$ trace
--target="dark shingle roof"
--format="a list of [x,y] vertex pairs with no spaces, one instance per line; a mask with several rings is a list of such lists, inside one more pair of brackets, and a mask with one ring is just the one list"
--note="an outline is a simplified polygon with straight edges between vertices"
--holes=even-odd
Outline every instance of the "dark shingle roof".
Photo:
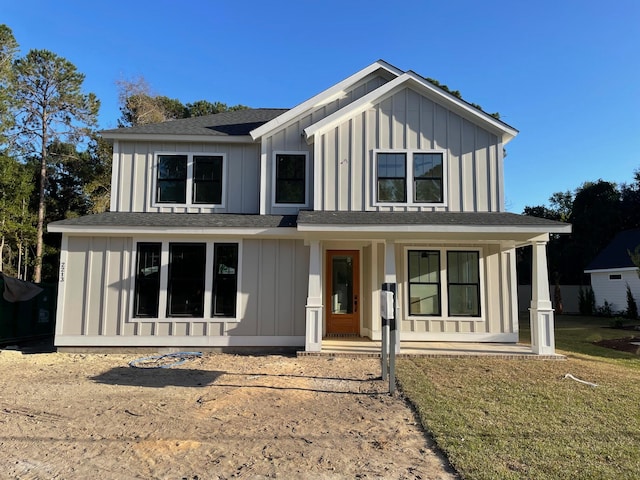
[[296,227],[296,215],[225,214],[181,213],[153,213],[131,212],[106,212],[104,213],[62,220],[50,223],[51,226],[104,227],[149,227],[172,228],[257,228]]
[[619,268],[627,268],[635,266],[632,261],[628,252],[634,252],[636,247],[640,245],[640,229],[625,231],[618,233],[614,238],[588,265],[585,270],[593,270]]
[[117,129],[103,130],[101,133],[108,138],[114,135],[143,134],[172,135],[192,135],[225,136],[248,135],[250,131],[286,112],[288,109],[245,109],[204,116],[173,120],[164,122]]
[[298,224],[325,225],[431,225],[454,226],[514,226],[567,227],[569,224],[535,217],[504,212],[357,212],[341,211],[337,212],[331,211],[301,211],[298,217]]

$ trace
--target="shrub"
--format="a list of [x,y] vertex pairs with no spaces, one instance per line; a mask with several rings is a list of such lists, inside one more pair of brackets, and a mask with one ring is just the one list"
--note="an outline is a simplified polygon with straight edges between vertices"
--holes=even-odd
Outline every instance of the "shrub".
[[629,284],[627,283],[626,287],[627,307],[626,313],[626,317],[634,320],[638,318],[638,307],[636,302],[631,291]]
[[595,305],[595,295],[590,285],[584,289],[580,286],[579,293],[579,310],[581,315],[590,316],[594,314],[596,310]]

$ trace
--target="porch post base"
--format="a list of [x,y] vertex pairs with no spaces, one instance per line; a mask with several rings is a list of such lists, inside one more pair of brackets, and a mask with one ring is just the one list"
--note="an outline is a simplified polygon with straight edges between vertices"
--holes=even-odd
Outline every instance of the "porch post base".
[[555,355],[554,315],[554,309],[547,307],[537,307],[532,306],[530,309],[530,315],[531,337],[532,352],[539,355]]
[[323,306],[306,305],[306,324],[305,347],[305,351],[310,352],[320,352],[322,343],[322,330]]

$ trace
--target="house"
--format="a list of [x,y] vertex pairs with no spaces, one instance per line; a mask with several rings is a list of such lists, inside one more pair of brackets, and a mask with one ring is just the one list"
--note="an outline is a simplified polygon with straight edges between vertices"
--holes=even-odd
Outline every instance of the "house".
[[326,336],[351,335],[381,339],[380,294],[382,283],[396,284],[396,316],[402,341],[518,342],[516,247],[533,245],[533,288],[531,308],[534,353],[554,353],[553,314],[548,292],[546,245],[550,233],[570,232],[570,225],[506,212],[504,199],[503,148],[518,132],[512,127],[439,88],[412,71],[403,71],[383,61],[378,61],[289,110],[271,109],[245,110],[101,132],[114,146],[110,212],[51,223],[48,231],[62,233],[56,345],[60,350],[115,347],[178,348],[287,347],[319,352]]
[[638,272],[638,267],[633,262],[629,252],[634,253],[640,245],[640,229],[619,232],[614,238],[586,267],[585,273],[590,274],[591,284],[596,302],[596,306],[600,307],[604,305],[605,301],[611,306],[612,311],[618,312],[627,310],[627,284],[636,300],[640,302],[640,278]]

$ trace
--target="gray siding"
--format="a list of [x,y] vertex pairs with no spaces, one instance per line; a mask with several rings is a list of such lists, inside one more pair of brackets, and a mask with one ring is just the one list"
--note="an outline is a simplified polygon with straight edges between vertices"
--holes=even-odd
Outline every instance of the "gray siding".
[[[315,172],[321,176],[314,183],[321,186],[318,204],[314,205],[315,210],[389,210],[400,211],[433,210],[483,212],[504,210],[502,189],[503,179],[502,163],[503,159],[502,145],[498,137],[410,89],[406,88],[375,105],[370,109],[349,119],[315,139],[319,144],[316,149],[320,157],[315,159],[318,164]],[[388,206],[375,206],[374,149],[407,150],[444,150],[446,155],[447,190],[446,205],[438,206],[404,205]]]
[[[438,334],[443,333],[460,333],[498,335],[516,333],[517,315],[512,306],[516,300],[515,280],[512,276],[512,267],[511,262],[515,261],[514,250],[503,250],[500,245],[448,244],[432,244],[428,245],[415,243],[403,245],[397,249],[398,256],[397,267],[399,295],[400,302],[399,309],[402,322],[402,331],[415,334],[426,333]],[[408,276],[406,258],[406,248],[414,247],[420,249],[441,248],[448,250],[463,249],[480,250],[482,267],[481,290],[482,299],[481,308],[481,318],[466,317],[448,317],[444,303],[442,317],[409,317],[407,307]],[[443,288],[446,288],[446,274],[441,279]],[[495,295],[499,290],[502,295]],[[442,263],[447,260],[442,258]]]
[[[158,345],[157,337],[250,336],[305,336],[305,307],[307,292],[309,256],[308,249],[301,240],[247,239],[242,242],[242,271],[238,294],[241,299],[239,321],[184,320],[178,319],[157,320],[131,319],[130,304],[132,291],[131,276],[131,263],[134,259],[134,238],[71,236],[68,240],[64,282],[59,285],[63,290],[63,306],[59,309],[56,334],[58,338],[75,336],[94,337],[113,337],[113,346],[119,346],[117,337],[138,337],[140,347],[146,343],[144,337],[151,337],[150,345]],[[182,237],[179,241],[204,241],[200,238],[186,239]],[[78,344],[91,345],[91,338]]]
[[[115,201],[110,211],[131,212],[224,213],[245,213],[252,214],[259,213],[260,163],[260,146],[256,144],[225,144],[124,142],[118,143],[118,151],[114,152],[114,168],[116,175],[114,186]],[[154,155],[158,152],[196,153],[225,154],[226,165],[226,195],[224,199],[224,207],[207,207],[191,206],[187,207],[170,205],[154,206]]]
[[[306,208],[313,208],[313,201],[317,180],[313,178],[314,167],[313,146],[307,144],[302,135],[303,129],[333,113],[374,90],[389,80],[377,75],[372,75],[357,84],[337,98],[331,99],[326,103],[317,106],[312,110],[282,128],[263,140],[265,147],[263,152],[267,167],[265,182],[266,189],[265,194],[267,214],[282,214],[297,213],[298,207],[274,206],[273,201],[273,162],[274,152],[281,151],[296,151],[307,152],[309,156],[309,204]],[[354,179],[362,177],[361,170],[359,173],[354,166],[352,170]],[[344,178],[344,183],[350,180]],[[349,145],[344,148],[351,148]]]

